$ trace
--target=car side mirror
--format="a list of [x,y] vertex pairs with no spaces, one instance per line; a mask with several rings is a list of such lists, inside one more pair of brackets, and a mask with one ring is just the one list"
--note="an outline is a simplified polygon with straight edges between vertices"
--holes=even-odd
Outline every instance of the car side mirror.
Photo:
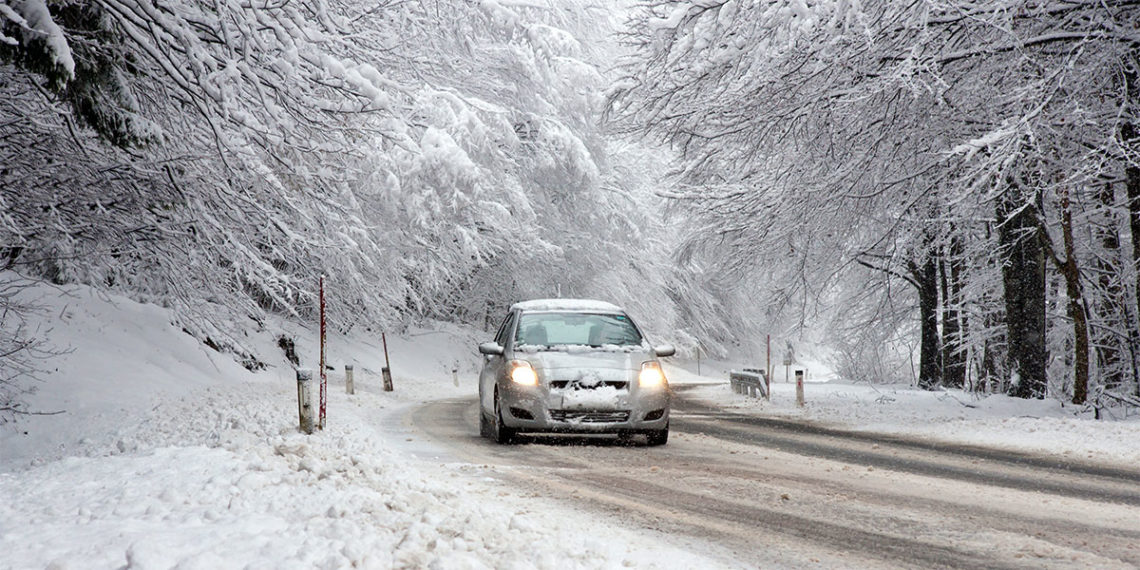
[[504,347],[495,342],[484,342],[478,346],[478,349],[481,354],[489,356],[496,355],[500,355],[504,354]]
[[658,357],[666,357],[673,356],[676,352],[675,348],[671,345],[665,344],[667,345],[661,345],[653,348],[653,353]]

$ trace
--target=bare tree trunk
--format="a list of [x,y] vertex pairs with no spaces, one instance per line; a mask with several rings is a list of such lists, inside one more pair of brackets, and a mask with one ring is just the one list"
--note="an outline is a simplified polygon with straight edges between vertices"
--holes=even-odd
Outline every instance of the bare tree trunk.
[[939,385],[941,380],[941,370],[938,325],[938,282],[937,267],[932,251],[928,249],[925,261],[920,265],[910,261],[909,269],[915,282],[918,286],[921,327],[919,382],[921,388],[929,390]]
[[1006,324],[1010,363],[1017,382],[1011,394],[1022,398],[1045,398],[1047,385],[1046,376],[1047,349],[1046,344],[1046,287],[1044,249],[1040,237],[1038,195],[1036,191],[1023,191],[1020,181],[1011,177],[997,208],[999,243],[1006,260],[1002,268],[1003,283],[1006,311]]
[[[1124,355],[1126,351],[1135,349],[1138,340],[1136,328],[1130,325],[1131,313],[1126,305],[1126,295],[1121,277],[1121,242],[1115,207],[1115,193],[1112,183],[1104,183],[1096,196],[1106,217],[1094,228],[1094,235],[1104,252],[1104,256],[1094,256],[1092,261],[1101,297],[1094,300],[1095,313],[1090,312],[1090,325],[1091,341],[1096,350],[1098,366],[1097,370],[1101,385],[1119,388],[1125,381],[1125,377],[1131,367],[1124,364]],[[1125,337],[1121,337],[1120,331],[1124,331]]]
[[943,384],[950,387],[961,388],[965,385],[966,357],[962,341],[965,330],[965,317],[960,311],[962,262],[960,258],[961,245],[958,236],[952,236],[949,251],[939,263],[942,295],[942,376]]
[[[1120,137],[1127,156],[1134,158],[1125,163],[1125,181],[1133,255],[1133,264],[1140,276],[1140,165],[1135,157],[1140,156],[1140,131],[1137,127],[1137,118],[1140,114],[1140,73],[1137,68],[1140,67],[1140,50],[1133,50],[1131,60],[1126,63],[1124,76],[1126,100],[1124,104],[1125,110],[1125,119],[1120,126]],[[1136,285],[1136,315],[1140,318],[1140,281]],[[1140,396],[1140,379],[1136,379],[1135,393]],[[1130,330],[1136,327],[1136,323],[1130,323]]]
[[1068,301],[1067,312],[1073,323],[1074,345],[1074,367],[1073,404],[1083,404],[1087,399],[1089,375],[1089,341],[1087,315],[1082,293],[1080,269],[1075,254],[1071,206],[1068,188],[1062,188],[1061,193],[1061,222],[1062,236],[1065,259],[1061,260],[1054,256],[1054,260],[1065,279]]

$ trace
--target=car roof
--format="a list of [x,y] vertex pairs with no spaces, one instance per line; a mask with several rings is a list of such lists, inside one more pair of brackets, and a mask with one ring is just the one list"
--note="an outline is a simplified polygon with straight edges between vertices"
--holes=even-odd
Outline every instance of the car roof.
[[516,303],[511,306],[511,310],[532,311],[561,311],[615,313],[625,313],[621,307],[607,302],[587,299],[537,299]]

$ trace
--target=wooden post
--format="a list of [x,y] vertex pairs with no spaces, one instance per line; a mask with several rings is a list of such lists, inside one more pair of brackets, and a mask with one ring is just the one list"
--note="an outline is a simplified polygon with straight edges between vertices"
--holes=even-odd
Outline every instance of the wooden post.
[[309,369],[297,369],[296,373],[298,393],[298,406],[300,430],[306,434],[312,434],[314,427],[311,400],[311,389],[312,371]]
[[394,388],[390,371],[390,363],[386,338],[386,333],[382,333],[382,340],[385,359],[385,365],[382,369],[383,385],[384,391],[393,391]]
[[351,395],[355,393],[354,388],[354,380],[353,376],[354,372],[354,366],[350,364],[345,364],[345,378],[346,392]]
[[696,347],[697,373],[699,377],[701,374],[701,356],[700,343]]
[[795,372],[796,382],[796,403],[797,407],[804,407],[805,404],[804,399],[804,370],[798,370]]
[[783,363],[785,366],[785,382],[789,382],[790,367],[795,361],[790,342],[786,341],[787,345],[787,349],[785,352],[783,359]]
[[765,381],[769,389],[768,392],[770,395],[770,378],[774,372],[771,363],[771,352],[770,333],[766,337],[766,374]]
[[324,289],[324,276],[322,275],[319,282],[320,318],[320,387],[319,418],[318,425],[319,429],[323,430],[325,426],[327,397],[326,349],[326,309]]

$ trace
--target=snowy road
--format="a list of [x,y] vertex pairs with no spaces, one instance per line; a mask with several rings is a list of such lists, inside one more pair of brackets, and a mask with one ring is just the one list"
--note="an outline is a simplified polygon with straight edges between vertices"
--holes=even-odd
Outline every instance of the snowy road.
[[[1133,418],[1097,422],[1057,403],[951,391],[930,392],[906,386],[820,382],[807,385],[808,407],[795,408],[791,384],[773,384],[772,402],[737,396],[725,386],[723,369],[701,376],[677,363],[668,372],[679,394],[668,446],[620,445],[610,438],[532,438],[513,446],[497,446],[477,437],[475,395],[479,361],[473,350],[484,333],[448,325],[387,338],[398,372],[395,392],[382,391],[378,372],[385,361],[379,344],[366,338],[333,337],[332,361],[357,363],[356,394],[346,395],[342,375],[330,373],[327,429],[311,435],[298,433],[295,376],[283,357],[255,374],[186,336],[165,310],[73,286],[62,297],[54,287],[39,291],[51,308],[37,327],[52,330],[52,346],[62,354],[29,405],[65,413],[24,417],[0,438],[0,570],[43,568],[274,568],[370,568],[571,569],[979,567],[1140,568],[1140,424]],[[961,447],[966,443],[1032,451],[1041,457]],[[299,353],[317,354],[313,335],[297,334]],[[275,353],[276,336],[252,337],[264,355]],[[911,435],[895,437],[821,429],[822,422],[836,428]]]
[[659,448],[645,447],[639,439],[629,446],[607,438],[525,438],[516,446],[497,446],[478,437],[476,403],[469,399],[432,402],[417,409],[407,419],[413,428],[450,450],[461,460],[489,466],[498,477],[541,498],[562,501],[627,526],[661,531],[693,544],[707,555],[722,556],[727,565],[858,567],[978,567],[999,568],[1140,567],[1140,472],[1077,464],[975,448],[949,446],[901,438],[825,430],[791,422],[722,412],[682,396],[675,406],[670,444]]

